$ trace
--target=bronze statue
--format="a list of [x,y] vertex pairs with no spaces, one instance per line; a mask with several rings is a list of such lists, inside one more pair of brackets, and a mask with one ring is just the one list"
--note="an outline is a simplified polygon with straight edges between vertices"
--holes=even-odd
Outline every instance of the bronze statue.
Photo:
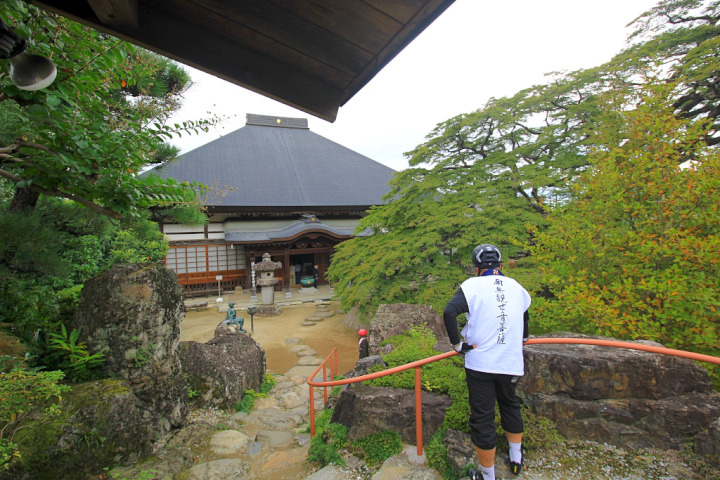
[[233,302],[228,302],[228,308],[225,321],[222,323],[226,323],[230,325],[239,325],[240,332],[247,333],[243,328],[244,323],[244,319],[241,317],[237,318]]

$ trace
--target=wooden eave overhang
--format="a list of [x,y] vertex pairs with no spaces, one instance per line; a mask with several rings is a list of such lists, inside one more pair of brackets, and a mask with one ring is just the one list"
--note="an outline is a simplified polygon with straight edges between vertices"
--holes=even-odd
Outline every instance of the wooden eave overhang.
[[335,120],[339,107],[345,104],[391,60],[452,4],[455,0],[263,0],[30,0],[33,4],[138,45],[331,122]]

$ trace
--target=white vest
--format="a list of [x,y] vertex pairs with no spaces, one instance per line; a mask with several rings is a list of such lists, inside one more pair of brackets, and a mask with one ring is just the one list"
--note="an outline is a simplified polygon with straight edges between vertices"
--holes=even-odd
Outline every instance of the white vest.
[[470,278],[461,284],[469,308],[468,321],[461,333],[467,343],[478,347],[465,353],[465,367],[474,371],[520,376],[524,374],[523,349],[523,339],[524,313],[531,305],[531,296],[516,280],[500,275],[489,275]]

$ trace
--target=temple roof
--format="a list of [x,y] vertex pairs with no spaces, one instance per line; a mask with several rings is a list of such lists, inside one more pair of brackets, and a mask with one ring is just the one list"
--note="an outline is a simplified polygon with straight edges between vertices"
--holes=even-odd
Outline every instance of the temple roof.
[[181,156],[144,174],[157,174],[163,178],[173,178],[183,181],[195,181],[217,189],[204,203],[219,210],[240,211],[297,208],[326,210],[330,208],[366,210],[369,206],[383,203],[382,198],[389,190],[388,183],[395,171],[371,159],[310,131],[306,119],[267,116],[248,114],[246,126]]

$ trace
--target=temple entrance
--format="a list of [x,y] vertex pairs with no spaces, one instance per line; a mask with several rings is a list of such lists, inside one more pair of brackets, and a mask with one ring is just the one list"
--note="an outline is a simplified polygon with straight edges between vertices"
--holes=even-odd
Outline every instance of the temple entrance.
[[316,263],[315,262],[314,254],[309,253],[307,254],[291,254],[289,263],[291,284],[296,285],[300,284],[300,279],[305,276],[313,276],[313,267]]
[[321,284],[327,283],[325,277],[325,272],[329,266],[330,256],[330,252],[318,252],[314,253],[293,254],[289,255],[289,273],[292,286],[300,284],[300,278],[307,276],[313,276],[314,272],[314,266],[318,265],[318,283]]

